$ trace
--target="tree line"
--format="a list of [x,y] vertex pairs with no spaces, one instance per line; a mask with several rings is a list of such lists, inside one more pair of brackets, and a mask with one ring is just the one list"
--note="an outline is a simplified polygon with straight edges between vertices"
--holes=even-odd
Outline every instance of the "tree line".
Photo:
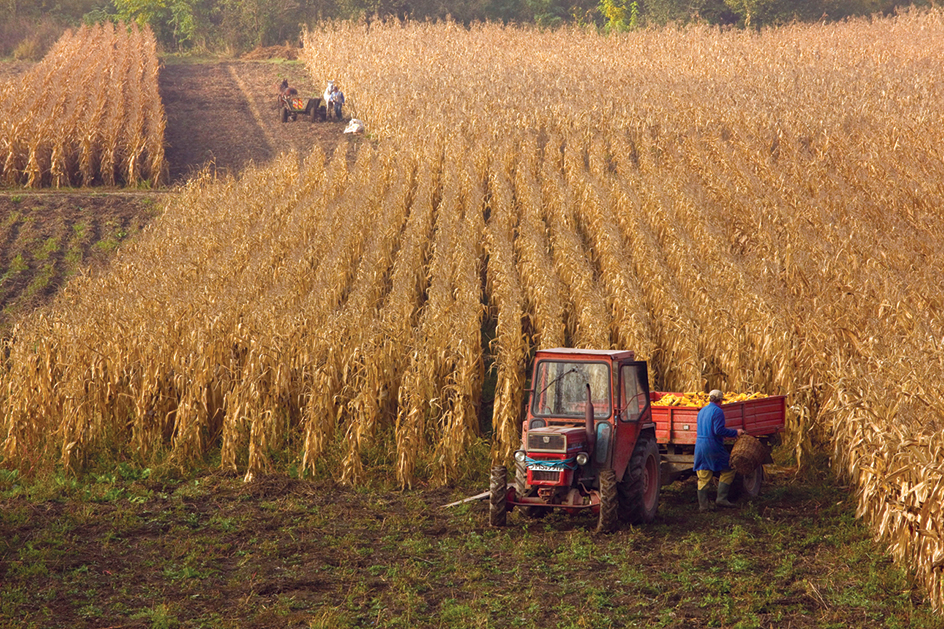
[[0,0],[0,57],[15,56],[29,58],[41,53],[64,27],[106,20],[124,20],[150,25],[165,52],[241,53],[261,46],[296,43],[304,27],[325,19],[452,19],[463,24],[478,21],[527,24],[550,28],[569,24],[618,31],[675,23],[698,22],[732,27],[759,28],[796,21],[839,20],[861,15],[888,14],[907,6],[933,4],[935,0],[898,1],[893,0]]

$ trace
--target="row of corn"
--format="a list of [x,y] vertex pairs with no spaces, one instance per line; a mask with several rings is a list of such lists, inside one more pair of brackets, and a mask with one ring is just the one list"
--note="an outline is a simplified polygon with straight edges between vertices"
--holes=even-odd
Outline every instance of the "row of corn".
[[0,183],[34,188],[147,183],[153,185],[161,183],[164,173],[164,142],[165,116],[158,90],[159,63],[154,35],[150,29],[131,25],[104,23],[68,31],[38,64],[18,82],[0,86]]

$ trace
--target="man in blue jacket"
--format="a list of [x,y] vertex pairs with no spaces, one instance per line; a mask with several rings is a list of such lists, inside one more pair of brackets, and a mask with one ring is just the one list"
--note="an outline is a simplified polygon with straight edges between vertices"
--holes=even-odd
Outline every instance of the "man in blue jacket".
[[730,469],[729,454],[724,447],[724,438],[729,437],[737,437],[745,432],[741,429],[726,429],[724,413],[720,406],[723,401],[723,393],[719,390],[712,390],[709,394],[709,404],[701,409],[697,416],[697,433],[693,468],[698,478],[698,491],[699,511],[709,510],[708,487],[714,474],[720,473],[716,504],[723,507],[735,507],[728,499],[728,495],[735,476],[735,471]]

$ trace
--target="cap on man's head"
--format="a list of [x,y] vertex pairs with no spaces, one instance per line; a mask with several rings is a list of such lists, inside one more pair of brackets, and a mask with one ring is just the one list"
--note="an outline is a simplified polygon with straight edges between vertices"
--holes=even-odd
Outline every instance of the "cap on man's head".
[[709,392],[709,401],[714,402],[718,402],[722,401],[724,396],[722,391],[716,389]]

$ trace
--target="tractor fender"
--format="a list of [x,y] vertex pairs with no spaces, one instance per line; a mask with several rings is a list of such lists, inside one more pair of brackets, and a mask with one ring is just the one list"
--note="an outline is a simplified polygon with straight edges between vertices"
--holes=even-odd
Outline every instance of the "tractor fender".
[[613,454],[612,465],[618,482],[623,480],[637,442],[644,434],[649,433],[651,437],[655,439],[655,424],[651,422],[621,422],[617,421],[615,426],[616,430],[615,441],[613,448]]

